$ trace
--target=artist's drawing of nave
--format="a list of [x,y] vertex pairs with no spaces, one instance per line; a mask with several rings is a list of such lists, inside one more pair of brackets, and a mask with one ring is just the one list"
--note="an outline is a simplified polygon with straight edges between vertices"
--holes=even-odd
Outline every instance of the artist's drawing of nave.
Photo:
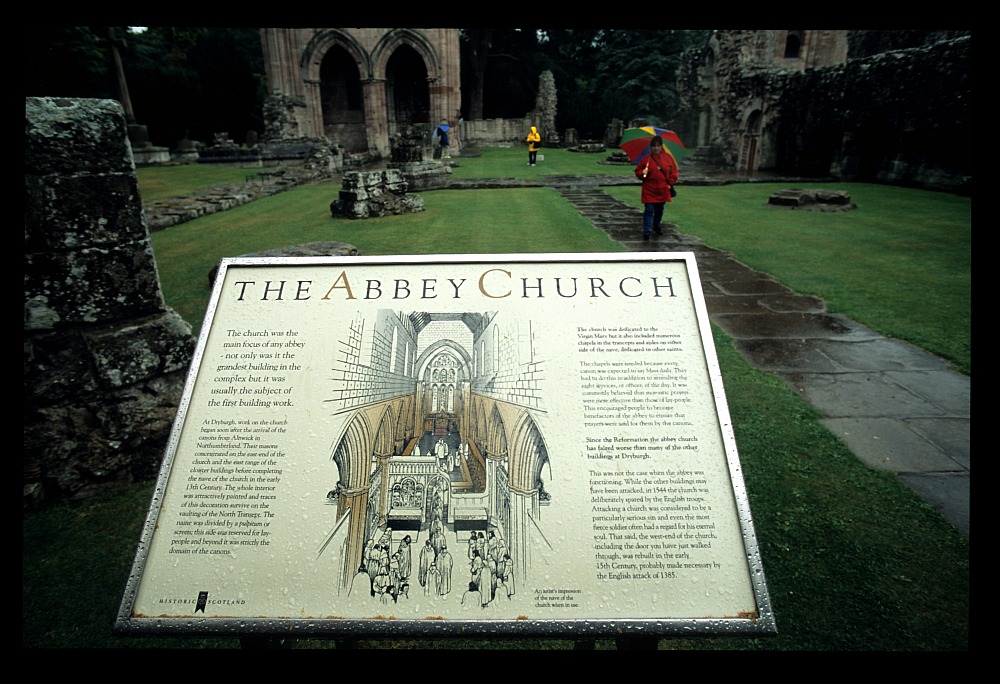
[[339,427],[330,451],[331,462],[328,503],[337,505],[337,525],[325,546],[342,558],[340,589],[348,588],[374,540],[390,539],[391,552],[408,536],[413,559],[405,571],[411,592],[417,590],[416,556],[434,528],[443,527],[454,562],[450,584],[456,598],[469,586],[469,537],[497,538],[510,555],[511,587],[524,577],[533,557],[547,548],[540,515],[549,499],[542,477],[547,475],[548,454],[544,439],[543,360],[537,357],[537,323],[502,313],[439,313],[381,310],[374,316],[358,316],[336,343],[328,405]]

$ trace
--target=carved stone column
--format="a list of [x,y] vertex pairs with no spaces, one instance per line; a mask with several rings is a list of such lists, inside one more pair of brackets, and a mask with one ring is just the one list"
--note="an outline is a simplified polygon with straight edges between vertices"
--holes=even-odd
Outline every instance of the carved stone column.
[[350,510],[351,516],[347,537],[349,541],[346,557],[343,582],[349,582],[358,569],[362,562],[365,539],[365,527],[366,515],[369,493],[367,487],[353,489],[346,489],[341,492],[338,503],[338,519]]
[[377,454],[376,456],[381,474],[380,485],[381,490],[379,511],[378,526],[386,525],[387,521],[389,494],[389,461],[392,454]]
[[385,91],[386,83],[385,79],[369,79],[362,82],[365,118],[368,140],[368,148],[387,158],[390,153],[388,118],[388,110]]
[[539,518],[538,490],[526,491],[517,490],[511,484],[510,521],[511,539],[507,540],[514,565],[517,579],[523,580],[532,564],[532,535],[537,533],[535,522]]

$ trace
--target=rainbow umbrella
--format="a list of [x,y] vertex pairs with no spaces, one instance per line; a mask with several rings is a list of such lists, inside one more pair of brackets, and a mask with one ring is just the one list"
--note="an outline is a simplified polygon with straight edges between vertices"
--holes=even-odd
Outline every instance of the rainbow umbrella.
[[637,163],[648,155],[650,140],[656,136],[660,136],[663,140],[665,151],[671,155],[677,163],[686,155],[687,150],[674,131],[650,126],[635,128],[629,128],[624,131],[619,146],[626,153],[633,164]]

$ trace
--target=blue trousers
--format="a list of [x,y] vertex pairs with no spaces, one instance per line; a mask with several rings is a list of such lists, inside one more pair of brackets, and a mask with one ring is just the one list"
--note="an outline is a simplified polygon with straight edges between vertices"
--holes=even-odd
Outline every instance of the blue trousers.
[[649,236],[653,230],[660,232],[665,203],[661,202],[659,203],[647,203],[644,205],[643,226],[643,234]]

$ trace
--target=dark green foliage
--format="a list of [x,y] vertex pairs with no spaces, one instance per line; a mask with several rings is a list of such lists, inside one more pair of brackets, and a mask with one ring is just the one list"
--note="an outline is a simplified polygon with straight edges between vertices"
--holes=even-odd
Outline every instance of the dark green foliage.
[[36,27],[28,30],[28,39],[24,45],[26,68],[26,97],[94,97],[107,98],[114,97],[115,91],[112,76],[110,56],[105,39],[106,29],[98,27]]
[[690,47],[704,44],[711,32],[707,31],[663,30],[635,30],[617,29],[606,32],[603,38],[593,91],[602,95],[602,102],[610,118],[620,118],[626,121],[636,118],[644,119],[646,123],[665,123],[676,112],[679,103],[676,92],[676,73],[681,53]]
[[[703,44],[711,32],[702,30],[509,28],[501,29],[460,29],[463,109],[466,119],[522,117],[535,108],[540,74],[547,69],[553,72],[557,93],[557,129],[575,128],[583,138],[600,138],[613,117],[628,122],[638,117],[659,124],[668,123],[678,107],[674,86],[679,55],[689,47]],[[248,131],[263,132],[262,107],[266,90],[259,28],[152,27],[140,33],[117,26],[115,33],[137,124],[147,125],[152,144],[172,147],[184,136],[211,144],[216,133],[226,132],[237,144],[245,142]],[[33,39],[27,44],[27,96],[117,97],[106,27],[45,27],[33,29]]]
[[[150,140],[154,145],[172,147],[186,135],[194,140],[211,143],[215,133],[228,132],[235,142],[244,143],[248,130],[263,131],[262,106],[265,89],[262,50],[258,28],[152,27],[142,32],[132,32],[121,26],[114,31],[136,122],[148,127]],[[34,38],[26,46],[28,67],[26,96],[117,98],[116,77],[105,27],[42,27],[34,30]]]
[[521,117],[534,108],[539,76],[546,69],[551,70],[555,79],[557,94],[557,129],[575,128],[585,138],[599,138],[612,118],[629,121],[640,116],[654,123],[666,123],[676,111],[678,103],[674,85],[679,56],[687,48],[704,44],[712,32],[703,30],[544,29],[462,29],[464,115],[468,118]]
[[145,32],[128,38],[133,50],[125,57],[126,74],[138,122],[147,125],[154,144],[172,147],[185,135],[194,140],[211,143],[216,133],[226,132],[238,144],[245,142],[248,130],[263,131],[262,107],[264,88],[263,61],[259,30],[252,28],[228,29],[204,28],[151,28]]

